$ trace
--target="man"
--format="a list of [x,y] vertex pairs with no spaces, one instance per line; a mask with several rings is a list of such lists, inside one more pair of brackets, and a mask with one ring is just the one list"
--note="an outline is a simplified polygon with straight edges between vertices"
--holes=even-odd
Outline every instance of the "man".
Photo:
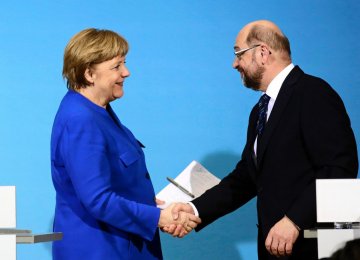
[[[314,227],[316,223],[315,180],[326,178],[356,178],[358,169],[357,148],[350,122],[342,101],[336,92],[323,80],[306,74],[297,66],[292,65],[290,46],[288,39],[275,24],[269,21],[255,21],[245,26],[238,34],[234,48],[236,56],[232,67],[240,72],[244,86],[263,93],[259,103],[255,105],[250,115],[246,143],[241,159],[234,170],[217,185],[189,204],[178,204],[173,208],[174,219],[181,210],[196,214],[202,219],[202,224],[197,227],[197,231],[224,215],[237,209],[257,195],[258,227],[258,259],[317,259],[317,247],[315,239],[304,239],[302,230]],[[181,227],[171,227],[165,229],[175,236],[183,236]]]

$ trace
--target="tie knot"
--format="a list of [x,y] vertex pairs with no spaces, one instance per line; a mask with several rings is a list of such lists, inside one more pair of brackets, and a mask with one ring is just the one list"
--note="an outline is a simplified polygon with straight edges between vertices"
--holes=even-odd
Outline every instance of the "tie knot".
[[260,108],[263,107],[267,107],[268,104],[270,99],[270,96],[266,95],[268,94],[263,94],[260,98],[258,104]]

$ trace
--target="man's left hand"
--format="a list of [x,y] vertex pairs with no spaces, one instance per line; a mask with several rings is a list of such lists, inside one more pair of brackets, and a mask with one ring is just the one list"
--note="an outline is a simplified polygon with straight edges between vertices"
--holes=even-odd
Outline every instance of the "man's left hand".
[[265,242],[265,247],[269,253],[278,257],[282,256],[291,255],[294,244],[299,235],[299,231],[295,225],[288,217],[284,216],[281,220],[276,223],[270,230]]

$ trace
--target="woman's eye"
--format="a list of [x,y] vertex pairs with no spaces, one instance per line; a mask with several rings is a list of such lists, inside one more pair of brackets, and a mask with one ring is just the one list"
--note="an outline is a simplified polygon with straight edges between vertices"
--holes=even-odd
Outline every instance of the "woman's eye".
[[125,65],[126,61],[123,61],[121,62],[112,68],[112,70],[119,70],[119,68],[123,65]]

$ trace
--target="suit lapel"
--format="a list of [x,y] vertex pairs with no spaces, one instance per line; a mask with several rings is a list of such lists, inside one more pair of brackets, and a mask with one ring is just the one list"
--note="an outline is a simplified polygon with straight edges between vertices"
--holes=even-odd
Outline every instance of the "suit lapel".
[[297,66],[294,67],[294,68],[286,78],[282,85],[279,93],[274,104],[273,108],[267,123],[264,130],[262,138],[258,140],[257,153],[257,157],[258,165],[261,165],[262,159],[267,146],[270,139],[275,129],[279,122],[288,102],[289,102],[291,96],[293,92],[293,87],[299,78],[301,76],[305,73]]
[[248,157],[253,163],[250,173],[255,183],[256,179],[256,174],[258,166],[257,165],[257,161],[256,156],[254,152],[254,144],[256,137],[256,127],[258,115],[258,107],[256,104],[255,106],[252,110],[251,114],[250,114],[248,130],[248,136],[247,145],[248,145],[247,149]]
[[119,127],[120,131],[122,131],[127,138],[127,140],[131,143],[136,147],[138,147],[140,145],[136,139],[127,132],[125,128],[121,123],[119,119],[115,113],[110,105],[110,103],[107,108],[107,110],[109,113],[110,117],[114,120],[115,124]]
[[252,110],[252,111],[250,115],[248,130],[248,142],[251,144],[249,148],[253,151],[254,151],[254,144],[256,137],[256,127],[258,116],[259,110],[257,104]]

